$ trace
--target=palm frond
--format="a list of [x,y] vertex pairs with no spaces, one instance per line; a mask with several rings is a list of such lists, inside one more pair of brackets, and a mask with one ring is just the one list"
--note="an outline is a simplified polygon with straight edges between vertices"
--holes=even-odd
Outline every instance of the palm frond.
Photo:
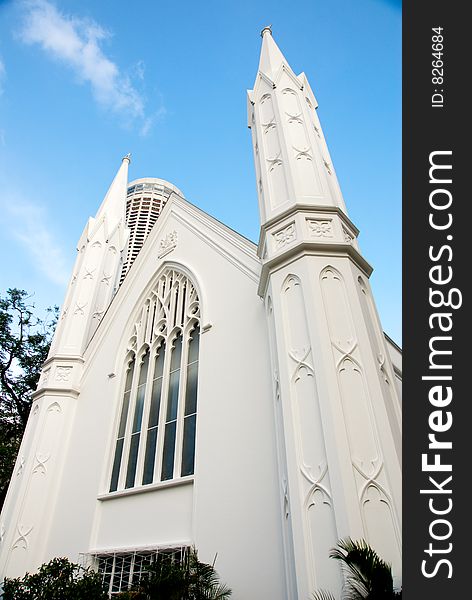
[[330,557],[342,562],[345,575],[345,592],[346,600],[381,600],[393,598],[393,579],[390,565],[380,557],[374,549],[368,545],[365,540],[354,541],[350,538],[346,538],[339,541],[337,547],[332,549]]
[[330,592],[325,590],[318,590],[314,592],[313,596],[313,600],[336,600],[335,596]]

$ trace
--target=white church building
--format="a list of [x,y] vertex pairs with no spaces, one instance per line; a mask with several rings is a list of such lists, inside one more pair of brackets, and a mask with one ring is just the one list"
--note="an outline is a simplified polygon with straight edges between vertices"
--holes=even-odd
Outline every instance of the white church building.
[[270,28],[265,28],[255,88],[247,93],[248,125],[251,131],[260,213],[260,237],[258,246],[192,204],[177,187],[159,178],[128,179],[129,156],[125,157],[95,217],[90,218],[79,241],[77,257],[51,349],[41,375],[0,522],[0,577],[22,576],[58,555],[97,566],[112,595],[137,580],[148,562],[158,552],[181,553],[194,544],[202,561],[212,563],[237,600],[308,600],[315,589],[326,588],[339,596],[341,577],[338,562],[328,557],[339,538],[366,539],[393,567],[396,585],[401,582],[401,351],[382,331],[368,279],[373,269],[360,253],[357,227],[350,221],[317,114],[317,102],[304,74],[296,75],[275,43]]

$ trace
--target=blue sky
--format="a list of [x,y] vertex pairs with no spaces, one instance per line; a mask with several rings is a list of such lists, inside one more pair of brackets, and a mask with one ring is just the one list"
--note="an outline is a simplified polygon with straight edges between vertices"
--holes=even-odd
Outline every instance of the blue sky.
[[295,72],[305,71],[319,103],[319,114],[351,219],[361,230],[359,240],[363,254],[375,268],[371,280],[384,330],[396,341],[401,343],[401,2],[393,0],[253,0],[225,1],[101,0],[0,0],[0,239],[1,249],[0,291],[16,286],[33,292],[38,307],[61,303],[75,255],[75,245],[89,216],[94,215],[125,153],[132,152],[130,179],[148,176],[165,178],[179,187],[190,201],[256,242],[258,237],[258,210],[250,136],[246,123],[246,89],[253,87],[261,44],[260,29],[272,23],[274,37]]

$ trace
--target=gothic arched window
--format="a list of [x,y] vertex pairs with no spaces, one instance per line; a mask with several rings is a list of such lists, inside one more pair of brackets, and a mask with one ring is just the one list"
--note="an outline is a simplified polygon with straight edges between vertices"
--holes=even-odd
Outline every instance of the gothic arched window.
[[162,274],[144,302],[130,339],[123,382],[121,408],[115,447],[110,486],[110,492],[190,475],[194,472],[200,320],[200,308],[198,295],[193,284],[185,274],[175,269],[168,268]]

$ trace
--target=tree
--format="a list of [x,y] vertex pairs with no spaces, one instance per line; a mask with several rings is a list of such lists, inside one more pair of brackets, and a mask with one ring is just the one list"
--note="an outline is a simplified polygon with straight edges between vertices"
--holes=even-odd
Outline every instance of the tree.
[[3,600],[106,600],[108,595],[102,583],[100,575],[89,568],[85,569],[79,565],[71,562],[66,558],[54,558],[48,563],[42,565],[37,573],[31,574],[27,573],[23,578],[10,579],[6,578],[4,582]]
[[[345,578],[345,585],[343,591],[343,600],[392,600],[401,598],[401,593],[394,590],[391,566],[382,559],[373,548],[369,546],[365,540],[353,541],[350,537],[338,541],[337,546],[331,550],[330,557],[341,562]],[[335,600],[334,596],[329,592],[321,590],[314,593],[314,600]]]
[[31,297],[26,291],[13,288],[8,290],[4,296],[0,296],[0,509],[3,504],[21,440],[28,418],[32,401],[32,394],[37,386],[42,366],[47,356],[57,320],[58,307],[48,308],[44,319],[34,315],[35,306],[30,301]]
[[221,584],[217,573],[213,565],[207,564],[199,561],[197,550],[193,547],[181,562],[164,553],[158,554],[155,561],[150,565],[148,571],[134,591],[125,592],[117,597],[124,600],[132,599],[141,600],[227,600],[233,592],[225,584]]

